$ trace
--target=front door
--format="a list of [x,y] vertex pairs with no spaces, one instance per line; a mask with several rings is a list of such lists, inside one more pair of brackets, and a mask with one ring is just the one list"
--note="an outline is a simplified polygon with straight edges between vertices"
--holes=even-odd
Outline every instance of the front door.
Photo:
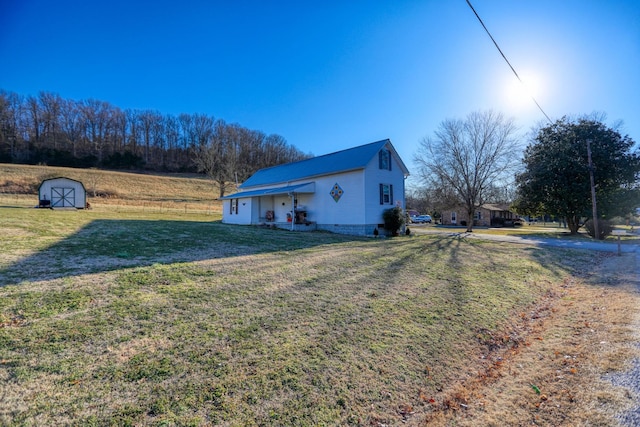
[[75,188],[52,187],[51,201],[51,207],[75,207]]

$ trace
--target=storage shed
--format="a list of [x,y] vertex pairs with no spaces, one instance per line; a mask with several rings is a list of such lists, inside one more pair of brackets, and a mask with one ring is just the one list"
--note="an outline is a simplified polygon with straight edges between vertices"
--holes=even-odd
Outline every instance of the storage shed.
[[71,208],[84,209],[86,206],[86,191],[84,185],[79,181],[63,177],[44,179],[38,189],[39,202],[38,206],[45,208]]

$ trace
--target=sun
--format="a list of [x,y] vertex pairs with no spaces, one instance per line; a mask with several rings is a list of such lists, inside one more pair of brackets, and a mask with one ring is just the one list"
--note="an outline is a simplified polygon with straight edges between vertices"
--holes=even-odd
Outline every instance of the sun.
[[538,100],[543,86],[542,81],[539,75],[529,72],[519,74],[520,80],[514,75],[512,75],[508,82],[506,82],[504,91],[507,104],[514,108],[523,109],[531,106],[535,107],[534,99]]

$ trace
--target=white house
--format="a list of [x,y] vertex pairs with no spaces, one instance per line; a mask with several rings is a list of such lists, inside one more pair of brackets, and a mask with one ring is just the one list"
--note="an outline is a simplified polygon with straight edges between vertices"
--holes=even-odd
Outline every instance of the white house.
[[230,224],[253,225],[266,224],[297,231],[325,230],[337,233],[356,235],[372,235],[375,228],[383,228],[382,214],[387,209],[397,206],[405,209],[405,179],[410,173],[390,141],[386,139],[376,142],[313,158],[259,170],[239,187],[239,192],[220,198],[223,202],[223,223]]
[[67,178],[61,177],[48,179],[43,180],[38,189],[39,201],[39,207],[64,208],[75,208],[82,209],[86,207],[86,191],[82,182]]

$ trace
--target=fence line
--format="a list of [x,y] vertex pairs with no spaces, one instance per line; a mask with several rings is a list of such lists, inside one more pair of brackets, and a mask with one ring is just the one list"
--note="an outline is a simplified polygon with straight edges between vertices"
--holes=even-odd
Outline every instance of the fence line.
[[[218,215],[221,214],[221,207],[215,203],[175,203],[163,202],[145,201],[141,203],[137,203],[130,201],[118,201],[116,205],[118,212],[137,211],[141,210],[145,213],[174,214],[178,213],[191,214]],[[107,208],[114,205],[113,203],[100,203],[96,202],[96,205]]]
[[[197,203],[157,201],[143,201],[115,199],[87,198],[92,208],[104,209],[108,210],[112,209],[118,212],[136,212],[165,214],[188,214],[221,215],[221,204],[212,201]],[[6,193],[0,193],[0,205],[16,207],[38,207],[37,195],[14,194]]]

